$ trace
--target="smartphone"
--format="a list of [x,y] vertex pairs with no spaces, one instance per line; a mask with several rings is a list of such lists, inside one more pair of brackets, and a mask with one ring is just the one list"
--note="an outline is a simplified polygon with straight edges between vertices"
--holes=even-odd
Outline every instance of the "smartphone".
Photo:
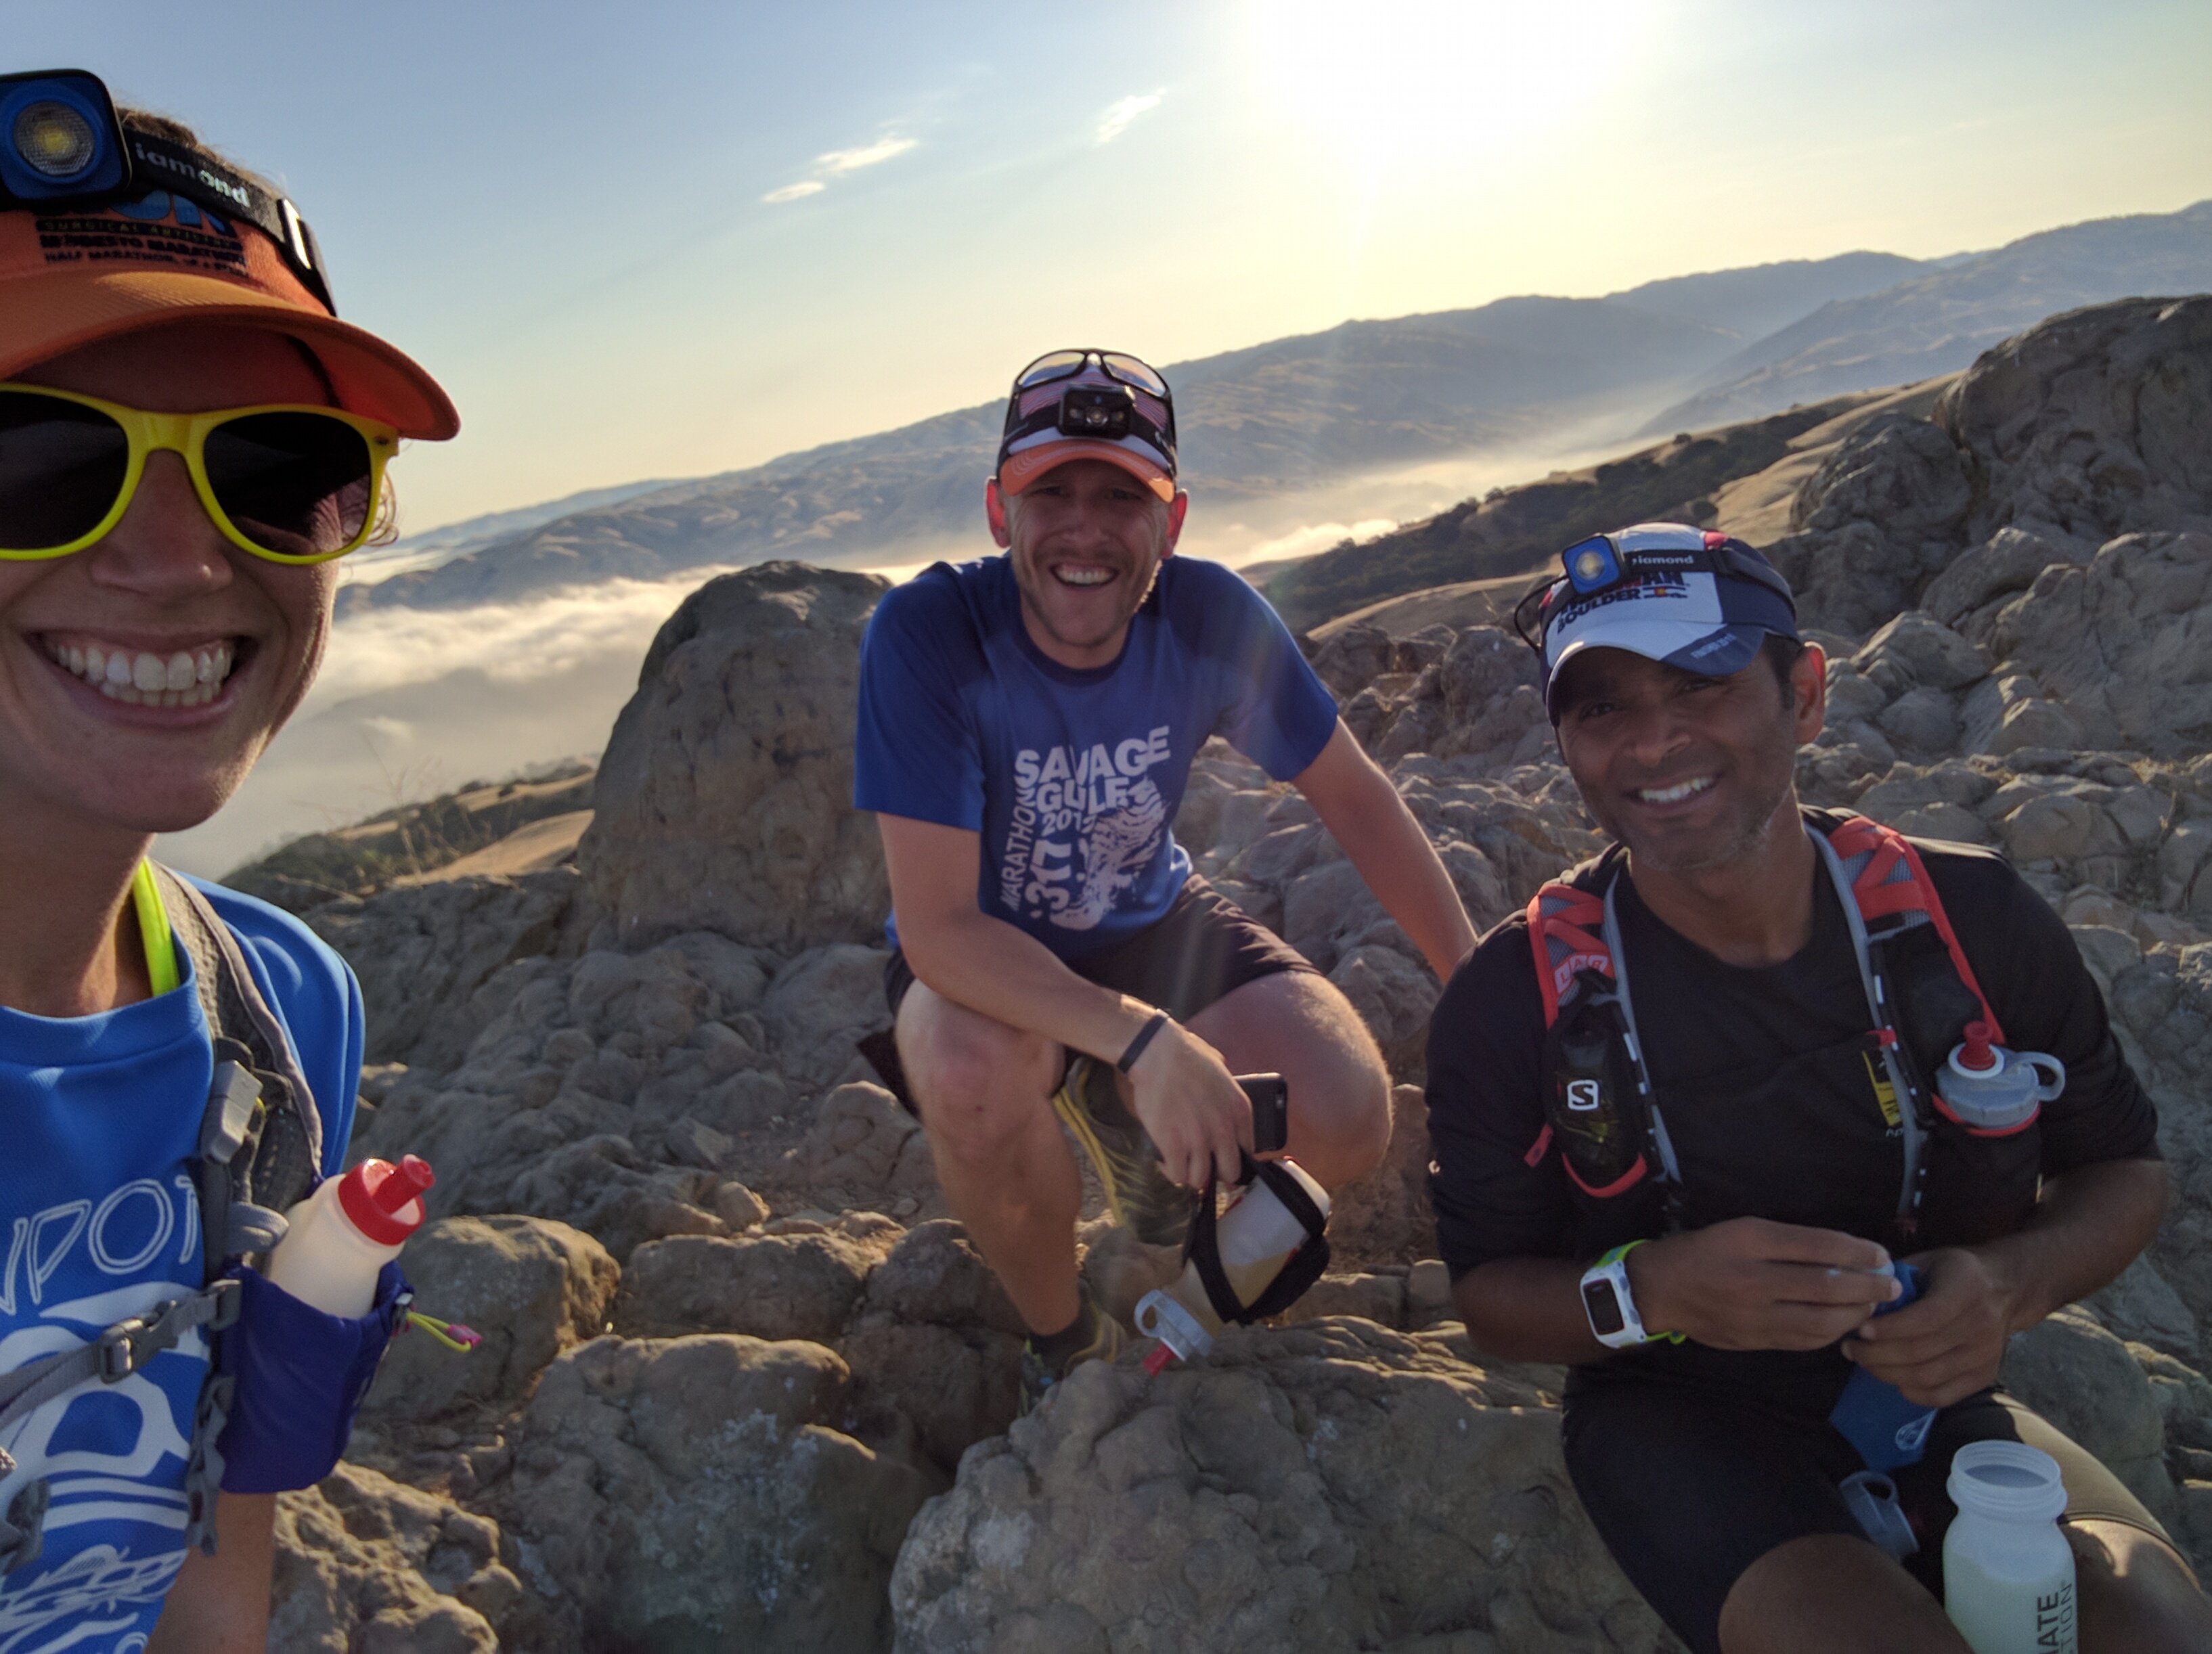
[[1237,1076],[1237,1082],[1246,1093],[1252,1110],[1255,1153],[1262,1155],[1279,1152],[1286,1146],[1288,1131],[1286,1082],[1279,1073],[1260,1073]]

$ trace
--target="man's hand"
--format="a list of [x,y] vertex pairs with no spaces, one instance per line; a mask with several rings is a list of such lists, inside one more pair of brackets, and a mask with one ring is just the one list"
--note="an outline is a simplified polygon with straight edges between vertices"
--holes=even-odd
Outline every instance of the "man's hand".
[[1632,1292],[1646,1330],[1654,1335],[1679,1332],[1710,1347],[1740,1350],[1811,1350],[1824,1347],[1869,1322],[1873,1308],[1896,1296],[1898,1283],[1878,1273],[1887,1256],[1878,1244],[1838,1231],[1741,1217],[1636,1247],[1627,1256]]
[[1235,1185],[1241,1178],[1240,1147],[1249,1151],[1254,1141],[1250,1103],[1218,1051],[1178,1024],[1170,1020],[1139,1055],[1128,1074],[1133,1089],[1133,1110],[1149,1133],[1168,1177],[1186,1187],[1202,1189],[1212,1170],[1224,1185]]
[[1945,1249],[1912,1258],[1926,1276],[1922,1295],[1911,1304],[1859,1327],[1844,1346],[1844,1353],[1876,1377],[1893,1384],[1911,1402],[1935,1408],[1949,1405],[1996,1383],[2012,1323],[2014,1308],[2008,1288],[1981,1256],[1970,1249]]

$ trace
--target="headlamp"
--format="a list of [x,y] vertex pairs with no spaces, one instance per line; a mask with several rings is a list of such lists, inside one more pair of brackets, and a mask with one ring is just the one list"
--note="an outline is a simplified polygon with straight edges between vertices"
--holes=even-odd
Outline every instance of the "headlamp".
[[1085,387],[1066,390],[1060,400],[1057,429],[1065,435],[1115,440],[1128,435],[1134,402],[1128,391],[1110,387]]
[[0,77],[0,195],[18,204],[40,205],[87,193],[110,193],[125,189],[132,179],[125,136],[104,85],[94,76],[73,70]]
[[76,210],[89,212],[149,202],[161,192],[189,202],[222,223],[241,219],[267,234],[308,291],[336,314],[316,239],[290,201],[272,197],[238,173],[144,130],[124,125],[100,77],[76,69],[0,76],[0,210],[29,210],[50,216]]
[[1564,562],[1569,580],[1577,593],[1586,594],[1595,592],[1617,581],[1620,574],[1616,550],[1609,538],[1599,535],[1579,544],[1564,553]]

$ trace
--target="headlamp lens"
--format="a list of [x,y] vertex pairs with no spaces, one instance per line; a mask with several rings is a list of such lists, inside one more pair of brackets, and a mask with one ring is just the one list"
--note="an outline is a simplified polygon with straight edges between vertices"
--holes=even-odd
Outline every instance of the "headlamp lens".
[[1569,579],[1577,593],[1589,594],[1620,578],[1620,566],[1612,543],[1601,535],[1591,538],[1567,550],[1563,559]]
[[98,154],[97,138],[90,122],[76,110],[56,100],[44,100],[25,106],[15,120],[10,137],[18,157],[45,179],[66,182],[89,169]]

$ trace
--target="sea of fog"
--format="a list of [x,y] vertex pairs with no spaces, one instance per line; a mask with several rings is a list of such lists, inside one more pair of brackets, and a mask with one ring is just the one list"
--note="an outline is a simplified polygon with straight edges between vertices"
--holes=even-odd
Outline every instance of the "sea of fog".
[[[617,715],[635,687],[641,660],[659,625],[690,591],[726,569],[702,567],[663,581],[613,580],[508,603],[461,610],[368,610],[338,624],[318,683],[232,802],[203,826],[161,838],[156,854],[191,873],[216,877],[295,836],[347,824],[398,805],[421,801],[474,781],[510,779],[566,758],[597,758]],[[1491,487],[1589,462],[1592,452],[1498,450],[1354,481],[1289,502],[1255,521],[1208,522],[1203,499],[1195,499],[1182,550],[1240,567],[1310,556],[1349,538],[1366,539]],[[885,547],[870,566],[896,581],[946,553],[941,547]],[[989,554],[979,513],[973,556]],[[385,575],[414,564],[403,557],[377,572]]]

